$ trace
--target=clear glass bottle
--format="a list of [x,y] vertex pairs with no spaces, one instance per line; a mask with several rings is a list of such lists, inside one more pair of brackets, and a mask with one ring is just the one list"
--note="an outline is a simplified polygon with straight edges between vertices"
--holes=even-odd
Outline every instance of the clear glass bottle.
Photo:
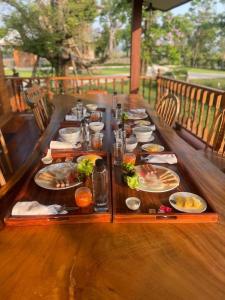
[[115,116],[115,118],[118,124],[119,123],[122,121],[122,107],[120,103],[118,103],[116,107]]
[[116,110],[117,102],[117,94],[116,90],[113,94],[112,99],[112,109],[115,110]]
[[95,165],[92,175],[93,191],[94,210],[97,212],[101,211],[99,212],[107,211],[108,209],[108,172],[105,166],[104,161],[103,159],[97,159]]

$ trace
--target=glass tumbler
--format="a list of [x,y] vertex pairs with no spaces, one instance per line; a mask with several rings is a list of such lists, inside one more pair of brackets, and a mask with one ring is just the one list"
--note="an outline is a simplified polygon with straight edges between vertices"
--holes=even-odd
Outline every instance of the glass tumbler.
[[118,166],[122,164],[123,158],[123,151],[124,153],[123,144],[120,142],[116,142],[118,143],[113,144],[113,151],[114,165],[117,165]]

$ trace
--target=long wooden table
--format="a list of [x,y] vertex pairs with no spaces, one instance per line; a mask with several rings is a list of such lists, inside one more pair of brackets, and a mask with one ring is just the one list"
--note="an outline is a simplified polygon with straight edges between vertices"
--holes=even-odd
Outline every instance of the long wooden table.
[[[48,227],[4,228],[0,233],[0,299],[123,299],[187,299],[191,297],[195,299],[224,299],[225,295],[224,285],[225,281],[225,252],[224,248],[225,240],[224,220],[225,214],[225,175],[185,142],[171,129],[164,126],[151,111],[152,117],[165,141],[177,155],[195,181],[204,195],[220,216],[220,222],[216,224],[98,224],[54,225]],[[48,130],[53,134],[53,128],[58,126],[59,122],[63,120],[65,113],[74,101],[74,97],[60,96],[55,99],[56,109],[55,115]],[[39,146],[31,164],[32,156],[29,160],[30,167],[37,162],[37,157],[45,148],[52,136],[47,134]],[[102,104],[110,103],[111,96],[92,96],[88,101],[97,101]],[[121,101],[127,101],[126,97],[121,97]]]

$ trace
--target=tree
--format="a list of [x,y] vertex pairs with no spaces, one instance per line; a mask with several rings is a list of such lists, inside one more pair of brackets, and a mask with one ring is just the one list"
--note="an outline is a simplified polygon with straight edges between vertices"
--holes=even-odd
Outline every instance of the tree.
[[102,25],[104,30],[102,32],[102,37],[104,38],[108,38],[107,42],[107,46],[105,50],[104,51],[105,55],[107,58],[111,58],[115,52],[115,51],[117,44],[118,30],[124,29],[126,25],[129,21],[130,15],[131,5],[128,0],[120,0],[122,1],[114,0],[102,0],[101,5],[100,22]]
[[82,0],[78,1],[68,0],[53,0],[49,1],[41,0],[33,0],[25,3],[23,0],[3,0],[2,2],[9,5],[12,9],[3,19],[8,32],[12,31],[16,33],[14,43],[18,48],[26,52],[32,53],[40,57],[46,58],[52,65],[57,75],[64,75],[66,71],[66,67],[69,61],[73,61],[74,67],[86,66],[82,59],[81,48],[89,42],[84,39],[86,28],[94,19],[96,15],[96,5],[95,0]]

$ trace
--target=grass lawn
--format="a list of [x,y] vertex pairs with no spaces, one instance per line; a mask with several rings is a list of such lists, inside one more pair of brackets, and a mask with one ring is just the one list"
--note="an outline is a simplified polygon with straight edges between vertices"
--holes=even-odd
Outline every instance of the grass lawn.
[[221,78],[217,79],[194,79],[190,81],[190,82],[201,85],[218,89],[225,90],[225,78]]
[[[94,76],[117,75],[117,74],[121,75],[125,74],[123,75],[129,74],[130,70],[130,68],[129,67],[115,68],[106,68],[98,69],[93,67],[93,68],[91,71],[93,75]],[[30,70],[18,70],[20,78],[21,77],[31,77],[32,75],[32,71]],[[5,75],[10,76],[12,75],[12,70],[10,69],[5,69]],[[50,75],[47,72],[46,75],[42,72],[40,72],[40,75],[38,72],[36,76],[48,76]],[[90,75],[86,72],[81,72],[83,73],[78,75],[88,76]]]
[[188,72],[201,73],[217,73],[224,74],[225,76],[225,71],[221,70],[212,70],[208,69],[196,68],[192,68],[184,67],[184,70],[185,68]]

